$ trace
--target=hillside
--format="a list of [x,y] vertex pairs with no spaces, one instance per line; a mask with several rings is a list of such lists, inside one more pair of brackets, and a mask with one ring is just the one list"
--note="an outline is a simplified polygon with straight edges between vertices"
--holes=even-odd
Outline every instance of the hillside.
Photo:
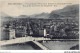
[[67,6],[62,9],[53,11],[50,13],[50,17],[48,18],[58,18],[65,17],[63,18],[68,17],[79,19],[79,5],[70,5],[72,6]]
[[13,17],[6,14],[7,13],[1,12],[1,16],[0,17],[1,17],[1,21],[4,22],[11,20],[13,20]]
[[45,18],[43,19],[49,18],[49,13],[43,13],[45,12],[38,14],[30,15],[31,18]]

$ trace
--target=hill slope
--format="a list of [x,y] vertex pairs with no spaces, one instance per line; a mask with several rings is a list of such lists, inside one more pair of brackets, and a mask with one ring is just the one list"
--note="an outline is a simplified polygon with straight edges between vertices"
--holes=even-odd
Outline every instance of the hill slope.
[[79,5],[70,5],[72,6],[67,6],[62,9],[53,11],[50,13],[50,17],[48,18],[58,18],[65,17],[63,18],[68,17],[79,19]]

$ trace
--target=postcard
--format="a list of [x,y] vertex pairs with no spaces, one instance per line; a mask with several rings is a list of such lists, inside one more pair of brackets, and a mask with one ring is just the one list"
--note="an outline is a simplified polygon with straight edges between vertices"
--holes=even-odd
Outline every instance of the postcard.
[[1,4],[0,5],[0,10],[1,8],[0,13],[0,50],[27,50],[25,51],[32,50],[54,50],[52,51],[59,50],[79,50],[79,0],[0,0]]

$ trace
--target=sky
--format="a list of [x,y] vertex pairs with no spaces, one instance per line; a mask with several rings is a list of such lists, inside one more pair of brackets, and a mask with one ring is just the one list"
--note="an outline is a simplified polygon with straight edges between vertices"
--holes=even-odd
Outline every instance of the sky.
[[[1,3],[0,3],[0,12],[2,12],[10,16],[19,16],[19,15],[32,15],[32,14],[39,14],[39,13],[46,12],[46,13],[49,13],[54,10],[61,9],[64,8],[65,6],[67,6],[67,5],[74,5],[74,4],[78,4],[79,2],[78,0],[0,0]],[[34,3],[35,4],[35,3],[40,3],[40,5],[47,5],[43,3],[46,3],[53,6],[48,6],[48,7],[45,6],[44,7],[41,7],[41,6],[35,6],[33,7],[31,6],[31,3]],[[28,8],[27,5],[30,5]],[[66,4],[63,4],[63,3],[66,3]],[[53,3],[51,4],[51,3]],[[15,3],[16,3],[16,4]],[[49,3],[50,3],[50,4]],[[60,4],[59,4],[60,3]]]

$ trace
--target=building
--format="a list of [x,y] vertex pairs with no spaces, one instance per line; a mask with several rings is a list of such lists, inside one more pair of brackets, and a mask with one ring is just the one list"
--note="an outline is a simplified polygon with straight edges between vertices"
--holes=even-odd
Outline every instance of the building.
[[2,30],[1,35],[1,40],[7,40],[15,38],[15,30],[13,29],[6,28]]
[[47,36],[46,29],[40,29],[39,32],[39,36],[43,37],[46,36]]
[[21,27],[16,27],[15,32],[16,37],[25,37],[27,35],[26,28],[26,27],[19,26]]
[[9,32],[9,39],[13,39],[16,38],[15,35],[15,29],[10,29]]
[[46,29],[44,29],[44,36],[47,36]]
[[1,41],[4,40],[9,40],[9,29],[2,29],[1,34]]

